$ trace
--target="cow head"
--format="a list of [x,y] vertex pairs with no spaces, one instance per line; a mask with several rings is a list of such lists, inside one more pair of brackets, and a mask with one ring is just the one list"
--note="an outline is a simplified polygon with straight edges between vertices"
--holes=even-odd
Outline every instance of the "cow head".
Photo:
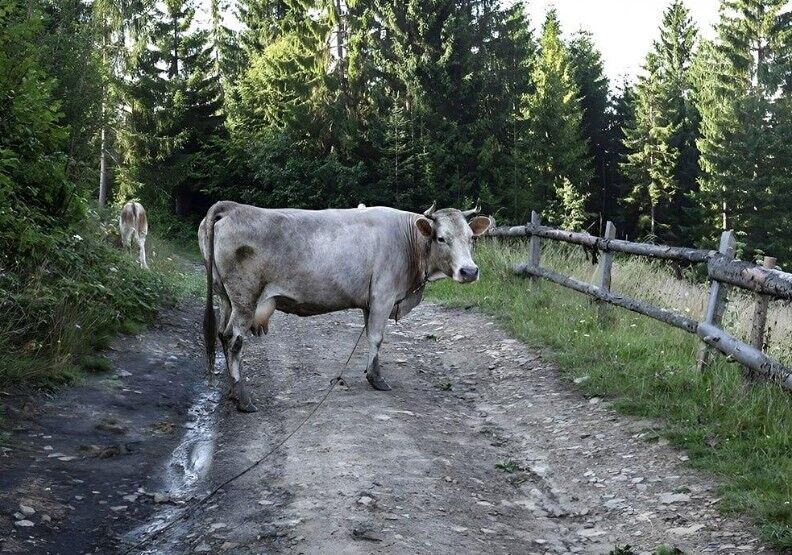
[[478,268],[473,261],[471,253],[473,238],[482,234],[491,227],[492,223],[489,217],[483,216],[474,217],[468,223],[467,218],[472,216],[472,211],[462,211],[452,208],[437,210],[433,204],[416,222],[417,230],[430,241],[427,258],[428,277],[430,281],[450,277],[461,284],[477,281],[479,273]]

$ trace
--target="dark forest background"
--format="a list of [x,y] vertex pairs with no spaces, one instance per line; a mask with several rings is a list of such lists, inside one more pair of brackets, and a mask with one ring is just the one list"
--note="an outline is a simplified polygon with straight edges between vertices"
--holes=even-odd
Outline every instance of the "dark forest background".
[[[702,40],[683,2],[669,1],[642,73],[635,82],[609,83],[591,36],[582,31],[565,38],[555,12],[549,10],[543,22],[528,22],[524,4],[482,0],[210,0],[203,18],[194,0],[0,0],[0,264],[9,268],[44,255],[86,217],[89,207],[139,199],[152,211],[197,221],[215,199],[231,199],[267,207],[354,207],[360,202],[420,211],[436,200],[443,206],[470,207],[478,198],[499,223],[524,223],[534,208],[551,224],[599,233],[607,220],[614,220],[621,236],[673,244],[712,246],[722,228],[736,229],[745,259],[767,252],[788,263],[792,258],[792,101],[792,25],[783,0],[722,0],[716,41]],[[242,26],[233,30],[224,25],[230,12]]]

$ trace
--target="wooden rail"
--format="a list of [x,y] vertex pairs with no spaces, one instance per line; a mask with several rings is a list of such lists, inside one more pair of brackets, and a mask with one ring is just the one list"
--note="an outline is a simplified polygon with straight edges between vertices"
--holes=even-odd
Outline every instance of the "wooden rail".
[[521,237],[525,236],[542,238],[576,244],[606,252],[618,252],[655,258],[685,261],[692,263],[705,263],[718,254],[716,251],[638,243],[622,240],[603,238],[583,233],[563,230],[532,224],[528,224],[524,226],[494,228],[488,232],[488,236],[499,237]]
[[[605,238],[543,226],[537,213],[533,211],[530,225],[497,228],[487,233],[493,237],[530,237],[530,255],[528,263],[516,265],[513,269],[516,274],[534,279],[544,279],[592,297],[600,303],[600,318],[605,321],[604,303],[615,305],[652,318],[698,336],[702,341],[696,361],[698,368],[704,370],[708,365],[710,353],[714,350],[743,365],[749,377],[762,376],[775,381],[785,389],[792,391],[792,371],[763,352],[768,300],[773,299],[792,300],[792,274],[774,270],[775,259],[767,258],[763,267],[734,259],[735,241],[733,231],[723,232],[718,251],[656,245],[614,239],[617,230],[611,222],[607,222]],[[710,293],[703,321],[699,322],[688,317],[611,291],[612,251],[660,259],[685,261],[689,263],[706,263],[710,280]],[[597,277],[598,285],[587,283],[540,266],[541,238],[579,245],[604,252],[599,259]],[[721,323],[727,300],[727,285],[753,291],[757,296],[750,344],[742,342],[722,329]]]

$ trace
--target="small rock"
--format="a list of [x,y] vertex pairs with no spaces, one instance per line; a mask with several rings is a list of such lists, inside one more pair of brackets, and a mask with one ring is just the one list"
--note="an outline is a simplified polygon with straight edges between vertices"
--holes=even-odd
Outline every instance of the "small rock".
[[374,499],[368,496],[361,496],[356,502],[365,506],[369,506],[374,500]]
[[34,525],[33,521],[22,519],[24,520],[18,520],[14,523],[16,526],[23,527],[33,527]]
[[211,551],[211,547],[206,543],[204,542],[195,548],[195,552],[200,553],[208,552]]
[[380,542],[384,540],[380,535],[373,531],[369,529],[365,528],[352,528],[352,534],[353,538],[357,540],[363,540],[367,541]]
[[225,523],[219,522],[218,523],[214,523],[210,525],[209,530],[210,533],[214,532],[222,528],[228,527]]
[[573,383],[579,385],[589,380],[589,376],[580,376],[582,377],[575,378],[573,381]]
[[593,397],[589,400],[589,404],[596,404],[600,403],[601,399],[598,397]]
[[690,526],[684,527],[678,527],[667,530],[669,534],[679,536],[688,536],[694,534],[706,526],[702,524],[695,524]]
[[468,528],[460,526],[455,526],[452,528],[454,532],[461,533],[466,533],[468,530]]
[[36,511],[33,507],[26,505],[20,504],[19,507],[22,514],[28,516],[34,515]]
[[383,421],[387,421],[391,419],[390,416],[384,415],[385,414],[380,414],[373,417],[377,420]]
[[680,493],[664,493],[659,496],[660,502],[664,504],[683,503],[690,501],[690,497],[688,494]]
[[131,494],[123,496],[123,499],[126,501],[134,503],[138,498],[138,494]]
[[480,528],[480,530],[483,534],[492,535],[496,534],[498,533],[494,530],[486,528]]
[[47,514],[43,514],[41,518],[42,521],[45,522],[51,522],[52,518],[48,515]]
[[118,372],[118,376],[123,378],[125,377],[129,377],[133,375],[131,372],[125,370],[121,370]]
[[584,537],[589,538],[601,536],[606,534],[606,532],[602,530],[595,528],[587,528],[578,531],[577,534]]
[[125,505],[120,505],[118,506],[109,507],[111,511],[117,512],[121,511],[126,510],[127,506]]
[[153,496],[153,501],[158,504],[165,503],[171,501],[171,496],[167,494],[157,493],[156,492]]
[[96,430],[105,431],[117,434],[123,434],[127,432],[127,428],[116,420],[111,418],[106,418],[99,423],[95,426]]
[[228,551],[236,548],[238,545],[237,543],[226,541],[220,546],[220,550],[223,551]]

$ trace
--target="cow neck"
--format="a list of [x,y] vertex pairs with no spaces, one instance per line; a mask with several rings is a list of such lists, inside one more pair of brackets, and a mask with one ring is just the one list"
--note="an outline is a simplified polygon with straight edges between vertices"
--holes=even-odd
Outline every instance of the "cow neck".
[[429,273],[428,261],[431,244],[431,238],[426,237],[420,233],[412,217],[408,233],[410,245],[410,265],[411,281],[405,297],[411,295],[424,287],[428,279]]

